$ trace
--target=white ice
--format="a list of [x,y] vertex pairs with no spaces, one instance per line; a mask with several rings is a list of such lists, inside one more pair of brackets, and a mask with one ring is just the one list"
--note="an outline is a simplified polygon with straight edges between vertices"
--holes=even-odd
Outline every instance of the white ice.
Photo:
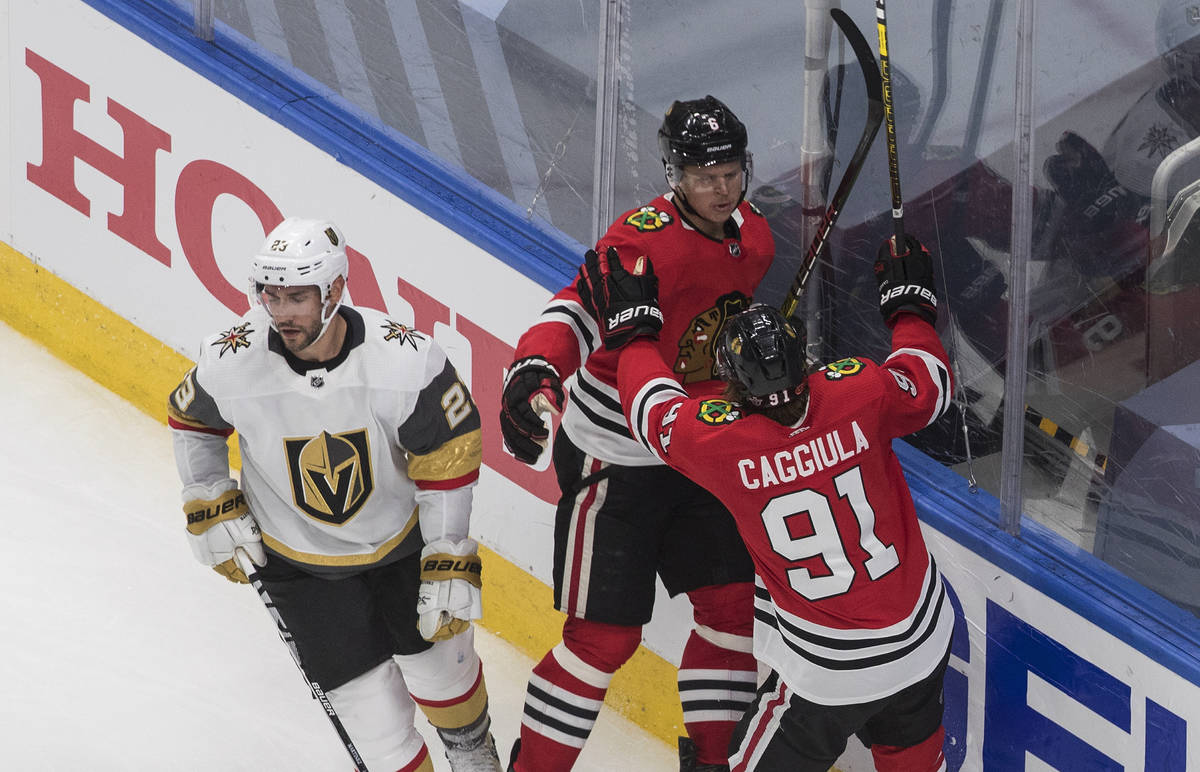
[[[29,340],[0,323],[0,423],[10,438],[0,451],[0,489],[6,496],[0,557],[0,769],[51,771],[212,770],[349,771],[353,766],[252,590],[228,582],[193,560],[184,533],[169,430]],[[657,772],[679,768],[672,748],[606,708],[576,767],[584,772]],[[525,684],[533,662],[504,641],[480,629],[477,640],[491,697],[494,731],[504,760],[519,730]],[[433,731],[420,719],[438,772],[449,770]]]

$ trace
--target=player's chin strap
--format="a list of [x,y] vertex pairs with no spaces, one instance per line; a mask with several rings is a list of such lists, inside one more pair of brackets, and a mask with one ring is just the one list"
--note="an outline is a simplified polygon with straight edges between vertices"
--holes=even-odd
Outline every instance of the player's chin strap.
[[[329,303],[328,297],[331,291],[331,289],[325,293],[322,299],[322,310],[321,327],[314,341],[319,340],[326,332],[330,324],[336,316],[343,302],[342,298],[335,302],[329,312],[325,313],[324,309]],[[275,320],[268,307],[259,296],[259,290],[256,289],[253,297],[259,305],[261,305],[266,312],[271,328],[277,332],[278,330]],[[345,293],[343,289],[343,298]]]
[[[322,325],[316,339],[319,340],[326,332],[330,324],[337,315],[343,301],[340,299],[334,303],[327,316],[323,314],[322,319]],[[328,301],[323,300],[323,307]]]

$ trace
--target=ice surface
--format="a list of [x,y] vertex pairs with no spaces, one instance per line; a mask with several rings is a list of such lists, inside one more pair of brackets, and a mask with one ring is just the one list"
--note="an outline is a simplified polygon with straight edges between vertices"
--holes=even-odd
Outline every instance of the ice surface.
[[[0,768],[97,772],[139,770],[350,770],[350,760],[304,682],[254,592],[230,583],[194,561],[186,542],[169,430],[29,340],[0,323],[0,360],[5,361],[0,387],[0,424],[9,434],[0,457],[0,488],[7,498],[0,555],[5,577],[0,582],[0,666]],[[606,708],[577,767],[581,772],[653,772],[678,768],[673,749]],[[482,630],[476,636],[491,696],[494,731],[504,759],[519,730],[525,683],[533,662],[502,640]],[[438,772],[449,770],[435,735],[420,718]]]

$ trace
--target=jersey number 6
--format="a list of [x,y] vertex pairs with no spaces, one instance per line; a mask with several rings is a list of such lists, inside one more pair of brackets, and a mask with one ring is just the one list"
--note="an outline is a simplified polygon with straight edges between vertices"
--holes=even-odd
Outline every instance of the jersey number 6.
[[[814,489],[806,489],[782,495],[771,500],[762,511],[761,516],[773,550],[786,560],[797,561],[820,556],[832,573],[825,576],[813,576],[808,568],[794,568],[787,571],[789,583],[803,598],[814,601],[842,594],[850,590],[856,570],[847,557],[842,537],[838,530],[829,497]],[[859,524],[859,544],[870,556],[863,566],[870,578],[876,580],[899,566],[899,558],[894,545],[884,545],[875,534],[875,514],[867,499],[859,467],[855,467],[835,477],[834,481],[840,500],[847,502]],[[796,538],[788,524],[793,518],[807,516],[811,524],[812,535]]]

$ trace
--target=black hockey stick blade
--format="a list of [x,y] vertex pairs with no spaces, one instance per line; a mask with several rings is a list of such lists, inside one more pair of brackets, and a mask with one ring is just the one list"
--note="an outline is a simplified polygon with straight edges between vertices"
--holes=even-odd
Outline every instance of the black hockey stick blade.
[[885,107],[883,99],[881,74],[871,46],[849,16],[839,8],[832,8],[830,14],[850,44],[862,71],[865,82],[868,101],[866,122],[860,139],[847,165],[840,182],[824,214],[800,268],[783,302],[781,310],[786,318],[794,318],[800,297],[817,262],[823,253],[828,236],[842,209],[863,167],[872,143],[884,119]]

